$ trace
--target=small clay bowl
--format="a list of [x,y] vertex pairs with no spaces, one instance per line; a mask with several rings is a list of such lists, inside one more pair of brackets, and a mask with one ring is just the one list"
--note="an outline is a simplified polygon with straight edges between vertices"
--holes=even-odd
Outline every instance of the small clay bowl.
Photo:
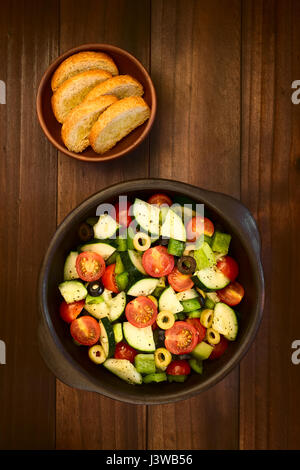
[[[76,159],[89,162],[113,160],[127,154],[137,148],[143,141],[150,131],[154,121],[156,112],[156,93],[151,79],[148,73],[141,63],[132,55],[126,51],[118,47],[106,44],[86,44],[69,50],[60,56],[48,67],[41,80],[38,90],[36,103],[39,122],[48,140],[60,151],[67,155]],[[144,91],[143,98],[149,106],[151,110],[150,118],[141,126],[136,129],[118,143],[109,151],[101,155],[96,153],[89,147],[81,153],[76,153],[68,150],[63,143],[61,136],[61,124],[56,120],[52,110],[51,103],[52,90],[51,87],[51,79],[53,74],[59,65],[68,57],[82,51],[99,51],[104,52],[111,56],[118,68],[120,74],[126,74],[130,75],[136,79],[143,85]]]

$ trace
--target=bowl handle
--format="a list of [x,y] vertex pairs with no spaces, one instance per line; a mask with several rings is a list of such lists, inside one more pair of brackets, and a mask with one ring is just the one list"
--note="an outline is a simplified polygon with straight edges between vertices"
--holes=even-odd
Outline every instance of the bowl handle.
[[44,319],[41,316],[38,328],[38,342],[40,353],[47,366],[58,379],[68,386],[88,391],[98,391],[92,387],[91,381],[87,381],[83,374],[82,374],[77,370],[76,376],[74,373],[74,369],[72,369],[72,374],[70,374],[70,364],[59,349],[50,334]]

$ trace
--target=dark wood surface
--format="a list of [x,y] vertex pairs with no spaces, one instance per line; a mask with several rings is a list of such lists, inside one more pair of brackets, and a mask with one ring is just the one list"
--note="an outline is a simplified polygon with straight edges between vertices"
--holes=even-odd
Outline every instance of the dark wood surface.
[[[0,448],[53,449],[175,449],[300,448],[300,411],[298,404],[300,368],[291,364],[291,343],[300,333],[300,317],[298,313],[299,211],[300,106],[291,103],[291,82],[300,78],[300,3],[296,0],[269,1],[265,0],[141,0],[80,0],[16,1],[1,4],[0,27],[0,79],[7,83],[7,105],[0,105],[0,296],[2,303],[0,314],[0,338],[7,344],[7,365],[0,365]],[[40,262],[56,226],[69,211],[92,193],[115,182],[146,176],[159,176],[180,180],[226,193],[241,199],[252,211],[258,222],[262,237],[262,251],[266,280],[266,305],[263,322],[256,341],[238,368],[214,388],[195,398],[172,405],[148,406],[127,405],[93,394],[72,389],[55,380],[39,356],[36,337],[38,318],[36,295],[36,284]],[[35,96],[39,81],[48,64],[60,53],[74,46],[89,42],[107,42],[124,48],[135,55],[150,70],[158,95],[158,115],[149,139],[134,153],[115,162],[89,164],[76,161],[56,152],[43,135],[35,116]]]

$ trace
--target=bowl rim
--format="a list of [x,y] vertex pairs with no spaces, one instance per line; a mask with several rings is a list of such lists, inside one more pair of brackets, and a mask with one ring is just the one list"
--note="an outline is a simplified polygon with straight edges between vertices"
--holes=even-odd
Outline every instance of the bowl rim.
[[[222,369],[218,370],[210,377],[201,383],[195,384],[187,389],[178,389],[174,392],[159,398],[150,393],[139,396],[133,396],[128,392],[117,390],[109,391],[84,369],[68,352],[59,338],[52,323],[46,300],[46,285],[44,280],[49,270],[49,261],[55,252],[56,245],[64,234],[67,224],[82,211],[96,206],[99,196],[103,201],[127,191],[134,191],[133,185],[143,186],[138,190],[148,190],[159,183],[168,184],[170,190],[183,194],[190,195],[191,190],[196,191],[196,198],[201,200],[231,225],[223,214],[221,209],[216,208],[215,203],[207,202],[206,199],[216,195],[231,201],[253,220],[255,230],[259,233],[255,221],[249,210],[238,200],[225,194],[207,190],[179,181],[160,178],[140,178],[114,184],[99,191],[87,198],[71,211],[62,221],[57,228],[50,242],[44,258],[40,272],[38,284],[38,297],[40,314],[47,326],[48,332],[62,356],[67,362],[69,366],[84,382],[88,381],[89,385],[80,387],[76,385],[76,388],[95,392],[115,400],[133,404],[142,404],[146,405],[171,403],[187,399],[207,390],[218,383],[238,365],[249,349],[253,342],[262,320],[265,294],[264,289],[264,278],[260,255],[260,243],[259,234],[257,248],[249,244],[249,258],[251,266],[258,276],[258,282],[257,301],[255,307],[255,315],[245,335],[244,341],[239,345],[231,358],[223,365]],[[47,365],[60,380],[70,386],[75,387],[67,380],[60,377],[46,360]]]
[[[103,162],[113,160],[121,157],[131,152],[139,146],[145,139],[148,135],[154,123],[157,110],[157,98],[154,85],[150,75],[144,66],[137,58],[127,51],[117,46],[103,43],[88,43],[73,48],[66,51],[55,59],[47,68],[43,74],[40,81],[36,97],[36,111],[39,123],[47,139],[61,152],[70,157],[81,161],[90,162]],[[130,146],[111,155],[105,156],[97,155],[95,152],[95,157],[86,156],[70,151],[53,137],[49,131],[43,116],[43,104],[42,95],[47,82],[50,77],[61,62],[73,54],[89,50],[100,50],[106,53],[115,52],[124,55],[139,68],[140,68],[144,75],[150,90],[152,101],[150,116],[142,133]]]

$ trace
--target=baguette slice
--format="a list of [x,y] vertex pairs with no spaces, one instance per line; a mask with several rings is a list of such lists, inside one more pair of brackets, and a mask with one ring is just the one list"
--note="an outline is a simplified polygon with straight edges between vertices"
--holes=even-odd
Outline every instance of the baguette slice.
[[95,100],[87,102],[84,102],[75,107],[68,115],[63,124],[61,132],[62,139],[65,145],[70,151],[81,152],[89,146],[89,134],[93,125],[100,115],[103,112],[111,105],[117,101],[118,101],[116,97],[112,95],[109,95],[100,97]]
[[89,92],[98,84],[112,77],[109,72],[98,70],[92,70],[90,71],[82,72],[67,80],[59,87],[53,95],[51,101],[54,114],[57,120],[62,124],[70,111],[76,106],[81,103]]
[[86,51],[81,52],[71,56],[61,63],[54,73],[51,82],[52,91],[56,91],[63,82],[77,74],[85,71],[97,69],[102,70],[109,72],[113,76],[118,74],[118,70],[116,65],[110,56],[104,53],[100,52]]
[[111,94],[116,96],[121,99],[131,96],[143,96],[143,87],[137,80],[132,77],[128,75],[120,75],[111,78],[104,83],[104,82],[98,85],[92,90],[88,94],[86,97],[86,100],[92,100],[100,96],[105,95]]
[[150,108],[141,97],[134,97],[125,98],[115,103],[102,113],[92,128],[89,138],[91,146],[96,153],[102,154],[111,149],[114,145],[137,127],[143,124],[150,117]]

